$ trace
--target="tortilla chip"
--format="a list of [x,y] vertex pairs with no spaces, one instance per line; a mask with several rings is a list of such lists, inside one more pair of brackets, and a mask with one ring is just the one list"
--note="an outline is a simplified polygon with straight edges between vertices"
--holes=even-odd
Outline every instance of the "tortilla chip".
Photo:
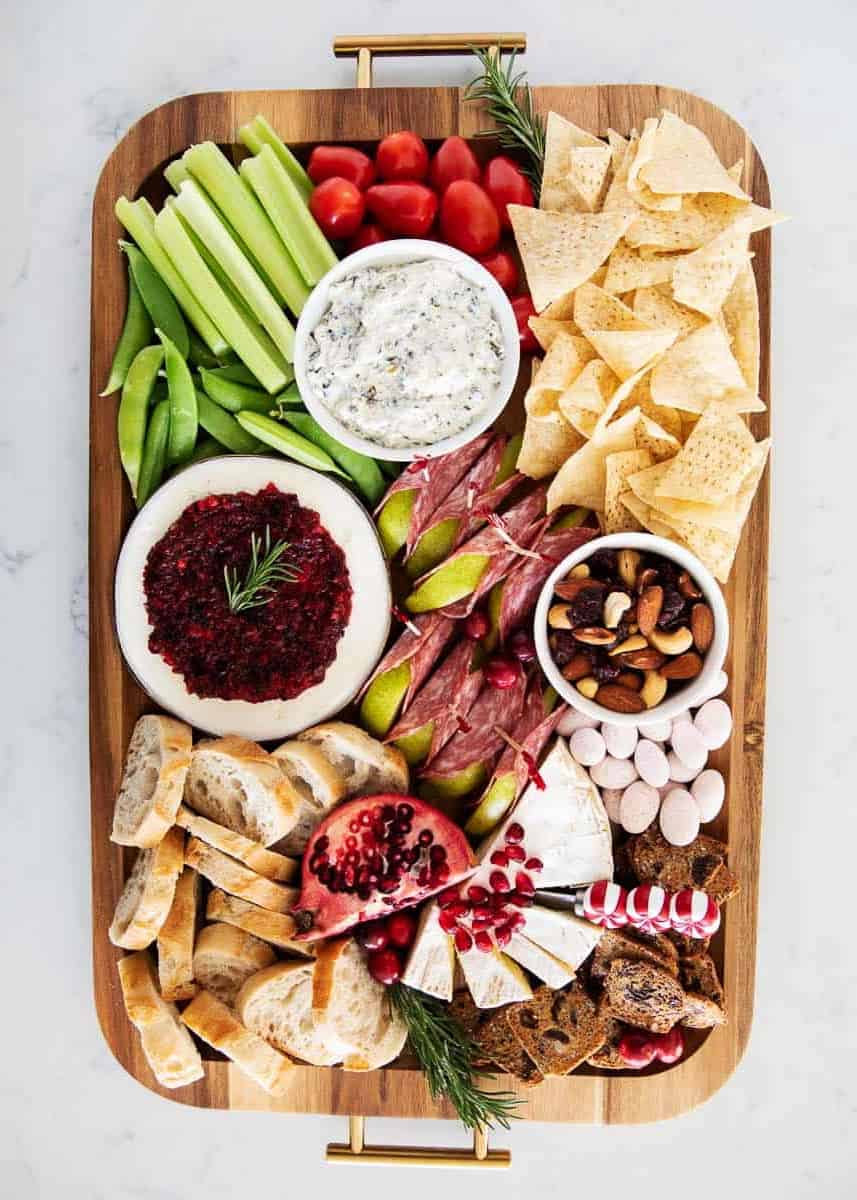
[[611,151],[613,168],[615,172],[618,169],[623,160],[629,144],[628,140],[612,128],[608,128],[607,133],[607,140]]
[[606,458],[613,453],[635,449],[636,410],[631,410],[625,417],[609,426],[602,437],[589,440],[565,462],[550,485],[547,494],[547,511],[550,512],[567,504],[578,505],[602,512],[604,507],[606,476]]
[[641,179],[656,193],[663,194],[711,192],[721,193],[745,200],[750,199],[728,174],[705,134],[676,115],[664,110],[654,136],[650,158],[640,170]]
[[639,141],[635,134],[627,143],[621,157],[614,161],[614,174],[606,193],[602,207],[602,212],[625,213],[636,217],[641,211],[637,198],[629,191],[628,180],[630,167],[636,157]]
[[567,462],[584,443],[582,436],[571,427],[559,411],[554,411],[542,416],[527,415],[522,443],[517,462],[517,470],[533,479],[540,479],[553,474]]
[[615,294],[625,293],[670,282],[676,265],[683,256],[665,254],[658,256],[644,256],[621,240],[612,253],[607,264],[607,274],[603,285],[605,291]]
[[702,314],[678,304],[668,293],[668,289],[660,287],[641,287],[636,290],[633,305],[633,310],[636,316],[651,326],[664,329],[672,329],[677,333],[676,342],[708,323]]
[[508,210],[535,308],[541,313],[548,305],[572,291],[591,277],[594,271],[606,260],[631,221],[631,216],[623,214],[563,214],[510,204]]
[[637,530],[642,526],[629,512],[621,502],[621,495],[626,489],[626,480],[629,476],[643,470],[651,465],[651,456],[647,450],[639,449],[610,454],[606,461],[604,517],[603,526],[605,533],[611,533]]
[[554,112],[549,112],[546,123],[544,162],[539,205],[540,209],[557,212],[580,211],[582,203],[570,179],[571,157],[572,150],[583,147],[606,149],[601,140]]
[[568,182],[577,194],[579,206],[583,211],[594,212],[599,209],[611,163],[611,150],[602,143],[598,146],[584,146],[572,148],[569,158]]
[[588,336],[589,332],[598,330],[607,331],[651,331],[651,327],[634,314],[633,310],[605,289],[591,282],[586,282],[579,287],[575,294],[574,318],[584,336]]
[[726,400],[735,412],[761,411],[765,407],[747,388],[742,372],[731,351],[727,334],[719,322],[711,321],[675,344],[654,367],[651,384],[652,398],[656,404],[701,414],[712,400]]
[[621,382],[605,362],[597,358],[585,365],[580,373],[570,386],[560,397],[558,403],[559,409],[574,428],[587,438],[592,437],[599,418]]
[[626,241],[633,247],[646,246],[665,251],[691,250],[699,248],[724,228],[728,221],[722,218],[707,217],[700,212],[693,197],[685,197],[680,210],[676,212],[655,212],[638,209],[636,217],[626,232]]
[[743,157],[737,160],[731,167],[727,168],[727,173],[734,183],[738,184],[740,186],[744,165],[744,161]]
[[[574,292],[570,292],[553,302],[538,315],[543,318],[560,321],[570,321],[573,315],[574,299]],[[569,332],[576,333],[580,331],[576,329],[567,331]]]
[[[717,506],[736,494],[748,473],[755,464],[758,453],[756,443],[747,425],[727,404],[712,402],[703,413],[687,441],[675,458],[669,461],[668,468],[656,488],[657,496],[688,500]],[[630,480],[631,488],[646,501],[646,496],[640,493]]]
[[672,434],[661,424],[641,410],[635,432],[637,447],[642,450],[647,450],[654,462],[660,462],[672,457],[680,450],[681,443],[677,437]]
[[622,381],[627,381],[638,372],[647,368],[671,347],[676,337],[675,331],[663,330],[599,331],[588,331],[587,338]]
[[642,501],[633,492],[629,491],[622,494],[621,501],[631,514],[640,524],[644,528],[655,535],[680,542],[671,525],[658,518],[656,511]]
[[744,216],[738,219],[724,231],[698,250],[680,257],[675,266],[673,277],[673,296],[676,301],[712,317],[719,312],[738,274],[751,261],[748,248],[749,232],[749,217]]
[[524,399],[524,405],[528,414],[540,416],[556,410],[558,398],[574,380],[588,361],[595,357],[595,352],[587,339],[562,332],[555,336],[545,357],[542,361],[537,378],[532,381]]
[[693,199],[694,207],[707,223],[712,236],[726,228],[739,218],[749,218],[749,230],[751,234],[773,226],[789,219],[787,215],[755,204],[738,201],[729,196],[713,194],[700,194]]
[[745,476],[736,494],[719,505],[712,505],[690,500],[679,500],[662,496],[656,497],[656,506],[667,520],[685,520],[703,526],[729,532],[740,531],[747,518],[766,463],[770,447],[770,438],[756,444],[753,464]]
[[732,352],[742,372],[747,388],[755,394],[759,387],[760,342],[759,325],[759,305],[755,276],[752,265],[748,263],[738,274],[723,305],[722,315],[730,342]]
[[543,350],[548,351],[558,334],[565,334],[579,336],[580,332],[573,320],[559,320],[538,316],[528,318],[528,324],[533,333]]
[[640,170],[651,160],[654,149],[654,141],[658,126],[657,118],[647,118],[644,123],[634,156],[628,167],[627,182],[628,193],[644,208],[657,211],[661,210],[678,211],[681,207],[681,195],[658,195],[649,188],[640,177]]
[[673,530],[680,540],[689,547],[720,582],[727,582],[740,540],[741,530],[727,532],[698,525],[692,522],[670,519]]

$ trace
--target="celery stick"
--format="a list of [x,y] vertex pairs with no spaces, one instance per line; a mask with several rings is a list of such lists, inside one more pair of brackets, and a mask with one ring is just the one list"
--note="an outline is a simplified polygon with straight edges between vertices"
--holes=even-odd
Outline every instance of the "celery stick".
[[164,168],[164,175],[167,181],[175,193],[179,192],[181,184],[190,178],[190,174],[182,159],[177,159]]
[[304,202],[308,202],[314,186],[304,167],[280,138],[276,132],[262,115],[257,115],[250,123],[240,128],[238,132],[239,140],[254,154],[258,154],[265,143],[271,147],[303,198]]
[[206,314],[158,241],[154,227],[155,214],[148,202],[143,199],[132,202],[122,195],[115,203],[115,215],[134,240],[141,251],[163,280],[210,350],[219,357],[230,348],[221,333]]
[[214,143],[208,142],[190,148],[182,158],[185,166],[234,228],[273,282],[280,299],[296,314],[300,313],[309,293],[298,269],[249,186],[239,175]]
[[216,280],[235,307],[249,324],[257,324],[255,315],[234,287],[224,270],[205,244],[182,214],[177,206],[175,197],[171,197],[166,200],[166,205],[174,208],[178,215],[195,248]]
[[239,169],[242,177],[249,182],[308,285],[314,286],[337,261],[336,256],[302,199],[299,192],[270,146],[264,144],[259,154],[242,162]]
[[182,184],[178,197],[174,202],[180,214],[195,232],[263,328],[267,330],[275,344],[288,361],[292,361],[294,346],[294,328],[251,264],[230,236],[224,224],[212,210],[198,185],[191,179]]
[[278,362],[276,348],[270,343],[273,354],[268,353],[259,334],[248,323],[220,286],[197,251],[176,212],[167,206],[156,216],[155,227],[158,240],[187,284],[239,356],[270,393],[278,392],[288,381]]

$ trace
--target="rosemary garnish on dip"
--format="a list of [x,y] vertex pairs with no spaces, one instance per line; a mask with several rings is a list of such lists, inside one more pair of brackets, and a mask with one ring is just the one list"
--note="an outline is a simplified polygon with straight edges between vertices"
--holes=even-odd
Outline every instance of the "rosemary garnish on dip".
[[444,1005],[400,983],[389,988],[392,1003],[407,1026],[410,1044],[426,1077],[431,1095],[435,1099],[445,1097],[451,1102],[463,1124],[470,1129],[488,1129],[495,1122],[508,1129],[510,1120],[518,1116],[513,1110],[522,1101],[511,1092],[486,1092],[476,1084],[474,1063],[476,1047]]
[[[250,533],[251,557],[242,582],[239,578],[238,569],[224,565],[224,579],[230,612],[235,614],[270,603],[276,584],[295,582],[299,576],[294,567],[281,561],[290,544],[283,540],[277,540],[272,546],[270,528],[266,526],[264,540],[254,532]],[[264,556],[259,557],[264,547]]]
[[466,88],[465,99],[486,101],[488,115],[496,122],[498,129],[480,130],[476,136],[495,136],[503,149],[522,150],[527,154],[529,161],[523,168],[533,184],[537,197],[540,190],[545,148],[545,128],[543,119],[535,112],[530,87],[525,82],[525,72],[512,75],[516,55],[514,50],[509,56],[504,70],[500,55],[493,56],[489,50],[473,47],[473,52],[480,62],[483,71]]

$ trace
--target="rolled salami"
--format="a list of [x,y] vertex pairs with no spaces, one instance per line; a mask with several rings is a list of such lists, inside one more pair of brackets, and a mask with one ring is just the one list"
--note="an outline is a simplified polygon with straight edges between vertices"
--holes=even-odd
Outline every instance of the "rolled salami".
[[361,719],[366,728],[375,736],[385,736],[398,714],[406,712],[414,697],[425,681],[452,636],[455,626],[455,622],[439,613],[429,613],[412,619],[411,623],[416,630],[406,627],[376,668],[362,692]]
[[544,557],[536,558],[521,558],[506,578],[501,580],[499,600],[492,602],[492,608],[496,613],[496,629],[499,642],[505,642],[509,635],[522,625],[533,611],[544,583],[558,562],[587,541],[597,535],[598,531],[592,528],[575,527],[564,529],[545,529],[531,547]]
[[481,669],[473,669],[473,662],[477,649],[477,642],[466,639],[457,643],[446,657],[435,669],[412,703],[387,736],[386,741],[395,741],[411,765],[430,763],[456,732],[467,727],[467,716],[481,688],[483,679]]

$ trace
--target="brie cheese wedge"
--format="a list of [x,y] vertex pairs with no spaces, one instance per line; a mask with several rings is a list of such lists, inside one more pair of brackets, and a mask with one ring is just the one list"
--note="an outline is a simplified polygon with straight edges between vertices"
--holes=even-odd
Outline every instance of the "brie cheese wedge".
[[601,938],[603,929],[572,914],[538,905],[525,909],[526,924],[520,932],[525,937],[575,971],[593,951]]
[[458,958],[474,1003],[480,1008],[498,1007],[508,1003],[526,1000],[532,997],[532,990],[521,968],[508,957],[495,949],[488,953],[474,948],[464,953],[459,953]]
[[438,921],[438,907],[436,903],[429,903],[422,912],[417,930],[401,980],[405,985],[446,1001],[452,1001],[455,961],[453,938],[442,929]]
[[575,977],[575,969],[546,951],[522,934],[515,933],[505,948],[504,952],[553,989],[562,988]]

